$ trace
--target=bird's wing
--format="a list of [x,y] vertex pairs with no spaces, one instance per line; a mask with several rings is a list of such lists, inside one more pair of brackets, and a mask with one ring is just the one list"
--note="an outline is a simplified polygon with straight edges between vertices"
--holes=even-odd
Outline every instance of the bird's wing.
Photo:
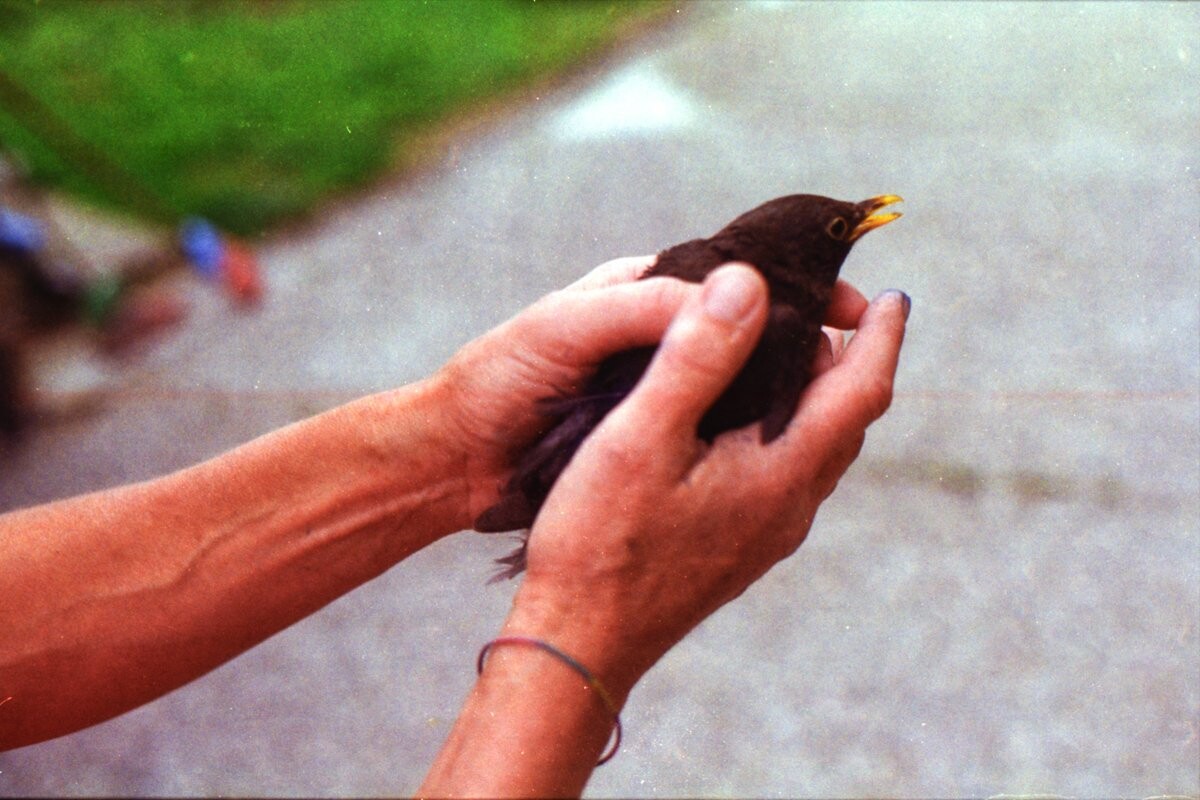
[[793,306],[782,304],[772,304],[769,318],[759,348],[771,371],[768,409],[761,423],[761,441],[765,444],[777,438],[783,433],[794,414],[801,394],[811,377],[812,362],[820,332],[819,322],[813,322]]
[[646,278],[660,276],[667,276],[701,284],[711,271],[729,259],[712,241],[704,239],[694,239],[671,247],[659,253],[655,263],[641,277]]

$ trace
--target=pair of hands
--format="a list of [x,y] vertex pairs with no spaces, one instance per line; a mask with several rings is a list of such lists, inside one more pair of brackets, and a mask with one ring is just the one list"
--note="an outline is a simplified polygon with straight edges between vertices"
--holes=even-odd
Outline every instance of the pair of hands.
[[[721,435],[709,446],[694,435],[698,421],[737,373],[758,340],[767,315],[767,287],[757,272],[743,265],[723,266],[701,286],[665,278],[636,281],[653,258],[632,258],[606,263],[573,285],[552,294],[461,350],[442,372],[467,466],[467,511],[471,519],[494,502],[515,456],[547,423],[537,412],[539,398],[578,390],[596,364],[618,350],[662,342],[643,380],[586,440],[548,498],[531,533],[527,573],[505,631],[545,637],[589,665],[621,698],[655,661],[705,617],[736,596],[801,544],[819,507],[861,448],[867,427],[888,408],[908,307],[906,296],[887,291],[872,304],[844,281],[836,285],[812,382],[784,436],[765,447],[755,426]],[[858,329],[847,346],[842,330]]]

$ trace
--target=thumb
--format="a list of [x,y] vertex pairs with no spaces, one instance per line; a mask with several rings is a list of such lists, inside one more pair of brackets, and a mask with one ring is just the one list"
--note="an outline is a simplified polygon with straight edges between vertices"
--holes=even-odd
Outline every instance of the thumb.
[[612,414],[614,426],[623,425],[639,437],[652,441],[693,439],[699,421],[729,384],[743,365],[759,339],[767,314],[767,291],[765,282],[758,272],[744,264],[731,264],[719,268],[708,276],[700,293],[687,301],[673,320],[645,374],[628,398]]

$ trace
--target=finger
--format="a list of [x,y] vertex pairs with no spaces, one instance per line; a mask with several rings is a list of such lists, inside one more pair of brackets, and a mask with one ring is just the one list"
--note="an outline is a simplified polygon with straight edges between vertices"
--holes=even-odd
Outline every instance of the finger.
[[582,277],[564,288],[571,290],[579,290],[601,288],[621,283],[625,283],[637,280],[657,259],[657,255],[646,255],[614,259],[598,266]]
[[868,306],[868,302],[864,295],[846,281],[838,280],[834,287],[824,320],[825,324],[844,330],[849,330],[857,327],[858,321]]
[[813,479],[811,489],[815,498],[821,502],[828,498],[836,488],[840,479],[859,454],[865,442],[865,432],[859,432],[840,443],[836,450],[827,454],[825,461],[819,465],[816,475]]
[[696,428],[703,415],[727,386],[744,363],[760,336],[767,314],[767,293],[764,279],[750,267],[736,263],[722,267],[712,273],[704,283],[700,296],[690,298],[673,321],[645,375],[626,401],[610,415],[614,427],[625,426],[652,442],[680,440],[694,441]]
[[828,339],[830,345],[832,358],[835,363],[840,359],[845,347],[845,331],[831,327],[825,327],[821,330]]
[[835,365],[840,358],[845,346],[845,331],[827,326],[821,328],[821,336],[818,341],[818,346],[812,369],[812,379],[814,379],[827,371]]
[[812,369],[812,375],[814,379],[825,372],[833,366],[836,360],[834,345],[835,338],[840,340],[841,336],[840,332],[836,332],[836,338],[834,334],[834,329],[823,328],[818,341],[817,351],[814,357]]
[[[621,283],[591,291],[558,291],[544,298],[515,320],[526,338],[540,340],[535,350],[553,354],[553,360],[572,365],[590,365],[617,351],[654,344],[660,340],[672,320],[689,297],[698,296],[701,290],[698,285],[667,278],[653,278],[645,280]],[[553,341],[544,342],[546,335],[553,336]]]
[[835,365],[811,383],[801,402],[795,423],[804,433],[788,439],[817,447],[818,451],[835,452],[840,444],[859,435],[888,408],[891,401],[893,384],[904,335],[909,302],[903,293],[889,290],[872,302],[860,320],[858,329]]

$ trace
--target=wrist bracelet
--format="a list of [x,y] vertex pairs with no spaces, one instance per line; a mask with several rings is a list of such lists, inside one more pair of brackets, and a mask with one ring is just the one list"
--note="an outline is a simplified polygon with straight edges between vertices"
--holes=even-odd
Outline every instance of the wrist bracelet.
[[535,638],[522,636],[501,636],[487,643],[481,648],[477,660],[477,674],[481,674],[487,654],[494,646],[511,644],[533,646],[555,657],[581,675],[589,688],[593,690],[613,717],[615,734],[612,745],[598,761],[596,766],[603,765],[613,758],[620,746],[622,738],[622,727],[619,711],[611,696],[595,676],[582,664],[567,654],[544,641]]

